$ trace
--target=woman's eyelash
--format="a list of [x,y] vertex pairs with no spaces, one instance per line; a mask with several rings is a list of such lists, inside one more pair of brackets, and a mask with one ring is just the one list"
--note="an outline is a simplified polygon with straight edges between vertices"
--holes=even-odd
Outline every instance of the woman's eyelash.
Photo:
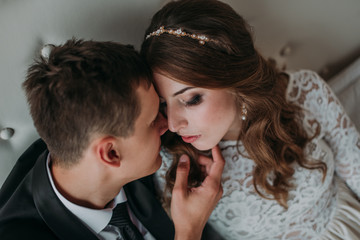
[[198,94],[196,95],[190,100],[186,102],[185,101],[186,106],[192,106],[200,104],[202,100],[202,95]]

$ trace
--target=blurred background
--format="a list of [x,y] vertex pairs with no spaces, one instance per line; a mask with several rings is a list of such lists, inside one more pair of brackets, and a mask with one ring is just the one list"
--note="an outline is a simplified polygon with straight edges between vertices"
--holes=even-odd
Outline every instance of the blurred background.
[[[24,80],[27,68],[45,44],[60,44],[73,37],[89,40],[114,41],[133,45],[139,49],[146,28],[153,14],[167,2],[163,0],[60,0],[0,0],[0,187],[19,156],[38,136],[33,126],[21,85]],[[327,81],[337,94],[359,129],[360,125],[360,111],[356,105],[360,100],[360,0],[304,0],[300,1],[278,0],[222,0],[230,5],[250,23],[254,31],[256,47],[267,57],[274,59],[281,68],[289,70],[306,69],[316,70]]]

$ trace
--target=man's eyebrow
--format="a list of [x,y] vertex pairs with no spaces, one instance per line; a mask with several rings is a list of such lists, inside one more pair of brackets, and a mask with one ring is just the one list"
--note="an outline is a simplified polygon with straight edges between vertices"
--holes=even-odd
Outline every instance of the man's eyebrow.
[[186,87],[182,89],[173,94],[173,98],[174,97],[185,92],[185,91],[195,88],[193,87]]

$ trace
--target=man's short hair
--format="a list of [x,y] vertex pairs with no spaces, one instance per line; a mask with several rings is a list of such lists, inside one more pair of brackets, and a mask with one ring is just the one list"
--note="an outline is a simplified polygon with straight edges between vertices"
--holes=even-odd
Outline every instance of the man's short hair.
[[55,163],[59,163],[65,166],[70,166],[78,160],[89,144],[93,134],[102,134],[125,137],[130,136],[134,130],[134,123],[140,113],[140,101],[136,93],[137,87],[143,82],[148,89],[151,84],[151,71],[135,50],[130,46],[112,42],[104,42],[88,41],[72,39],[59,46],[53,46],[48,58],[42,56],[29,68],[26,80],[23,85],[26,94],[34,124],[40,136],[46,143]]

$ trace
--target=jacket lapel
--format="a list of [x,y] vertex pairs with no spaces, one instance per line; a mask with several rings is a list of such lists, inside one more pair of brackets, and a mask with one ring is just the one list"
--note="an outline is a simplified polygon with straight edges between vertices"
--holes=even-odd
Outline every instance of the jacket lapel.
[[175,232],[173,223],[172,222],[158,200],[156,199],[153,186],[152,180],[152,176],[148,176],[139,180],[131,182],[124,186],[124,188],[128,201],[130,207],[134,214],[156,239],[161,240],[165,240],[174,239]]
[[33,180],[32,185],[34,202],[39,213],[50,229],[61,239],[88,239],[86,240],[98,239],[94,233],[87,227],[74,215],[65,207],[57,197],[51,186],[47,173],[46,162],[48,151],[46,151],[41,154],[36,163],[33,170]]

